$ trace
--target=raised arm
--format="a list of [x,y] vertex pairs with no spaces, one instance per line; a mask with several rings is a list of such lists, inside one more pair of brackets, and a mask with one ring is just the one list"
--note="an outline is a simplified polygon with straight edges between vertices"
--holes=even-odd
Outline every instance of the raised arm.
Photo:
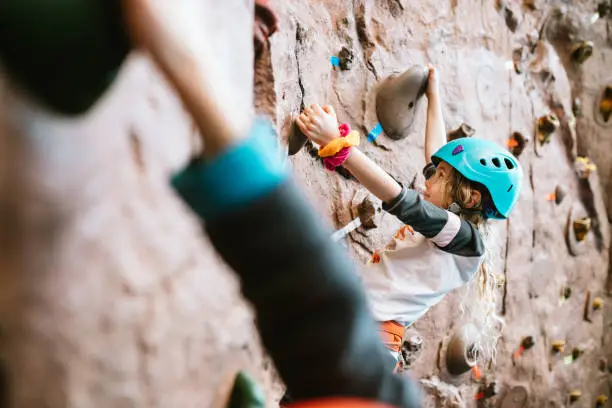
[[442,108],[439,91],[438,76],[437,70],[431,65],[429,65],[429,75],[428,86],[426,91],[426,95],[428,99],[427,114],[425,137],[425,162],[430,164],[432,155],[444,145],[447,143],[445,124],[442,112]]
[[359,182],[378,198],[384,202],[390,202],[400,195],[402,188],[400,184],[396,181],[386,172],[356,147],[352,147],[350,155],[344,165]]
[[[343,165],[365,187],[373,194],[387,204],[397,198],[402,191],[401,185],[379,166],[356,147],[352,147],[350,155]],[[428,85],[426,92],[428,98],[427,119],[425,138],[425,155],[426,163],[431,162],[431,156],[447,142],[445,126],[439,94],[437,73],[434,67],[430,65]],[[316,104],[306,108],[296,121],[303,133],[312,140],[320,145],[325,146],[339,136],[337,128],[337,120],[336,115],[332,108],[328,106],[322,107]]]

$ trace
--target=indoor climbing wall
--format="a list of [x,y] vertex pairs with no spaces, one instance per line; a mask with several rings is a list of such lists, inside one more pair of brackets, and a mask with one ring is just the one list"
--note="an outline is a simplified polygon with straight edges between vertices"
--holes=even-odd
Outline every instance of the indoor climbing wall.
[[[253,65],[252,39],[253,3],[185,0],[171,9],[193,23],[194,50],[206,45],[223,64],[223,71],[207,75],[232,77],[223,93],[231,106],[251,107],[276,121],[280,146],[286,146],[293,115],[310,103],[331,103],[341,119],[363,134],[362,150],[399,180],[418,187],[422,182],[425,100],[412,107],[418,114],[404,138],[396,141],[381,131],[375,105],[382,81],[417,64],[433,63],[439,67],[447,128],[455,136],[482,137],[502,143],[518,155],[525,170],[524,192],[511,220],[497,224],[491,246],[496,251],[495,268],[502,278],[497,309],[506,321],[495,364],[479,364],[468,348],[473,329],[459,311],[466,300],[461,290],[447,297],[407,331],[403,352],[405,372],[422,382],[428,407],[605,407],[609,394],[612,335],[609,290],[610,219],[612,215],[612,127],[611,110],[612,10],[611,3],[532,0],[438,0],[268,1],[278,14],[278,30],[266,44],[274,19],[268,11],[256,18],[255,34],[260,40]],[[131,55],[112,88],[89,114],[78,118],[59,117],[41,109],[1,74],[0,79],[0,250],[0,387],[5,387],[7,372],[14,407],[223,407],[236,370],[248,370],[267,389],[270,407],[283,391],[259,345],[250,308],[241,300],[235,278],[217,259],[194,217],[181,205],[168,186],[167,178],[199,148],[192,124],[157,69],[142,55]],[[365,263],[394,236],[411,233],[391,217],[376,210],[381,206],[345,173],[325,171],[310,144],[288,160],[316,209],[338,229],[364,213],[367,224],[340,240],[357,264]]]
[[[383,79],[429,61],[439,68],[447,129],[456,135],[482,137],[499,142],[518,155],[526,174],[521,199],[510,221],[497,223],[491,245],[496,252],[495,267],[501,278],[497,310],[506,322],[494,364],[477,364],[466,348],[471,330],[460,311],[464,293],[461,289],[444,299],[405,333],[404,358],[407,371],[421,382],[428,396],[424,406],[437,407],[487,406],[516,407],[603,407],[610,392],[612,345],[607,281],[610,240],[608,217],[612,207],[612,120],[610,116],[612,45],[612,3],[545,1],[446,0],[426,1],[387,0],[322,1],[272,1],[279,15],[279,31],[271,39],[271,60],[259,76],[265,85],[255,93],[256,101],[266,94],[266,107],[273,103],[282,144],[292,130],[292,115],[311,103],[333,104],[341,120],[362,133],[361,149],[392,175],[406,184],[422,184],[425,109],[426,100],[417,104],[417,119],[403,139],[395,140],[380,132],[375,100]],[[322,215],[339,229],[357,216],[356,208],[368,194],[347,174],[326,171],[309,143],[289,159],[299,180]],[[378,214],[375,229],[360,228],[346,236],[347,251],[363,264],[394,236],[401,225],[389,215]]]

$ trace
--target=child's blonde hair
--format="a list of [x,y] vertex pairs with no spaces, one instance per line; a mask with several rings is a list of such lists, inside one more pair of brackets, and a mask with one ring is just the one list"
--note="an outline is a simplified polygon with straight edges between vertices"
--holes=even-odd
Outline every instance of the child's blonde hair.
[[[475,340],[474,345],[475,351],[481,361],[495,361],[496,345],[501,335],[504,320],[497,314],[497,296],[501,280],[498,274],[494,273],[492,266],[495,254],[491,246],[492,232],[484,214],[485,207],[493,204],[490,195],[484,186],[466,179],[461,173],[452,168],[445,190],[445,196],[449,205],[454,202],[460,207],[459,216],[473,224],[481,235],[485,249],[483,260],[475,278],[467,285],[466,292],[461,302],[461,309],[467,321],[475,326],[478,330],[479,335]],[[478,191],[481,196],[481,200],[471,207],[473,191]]]

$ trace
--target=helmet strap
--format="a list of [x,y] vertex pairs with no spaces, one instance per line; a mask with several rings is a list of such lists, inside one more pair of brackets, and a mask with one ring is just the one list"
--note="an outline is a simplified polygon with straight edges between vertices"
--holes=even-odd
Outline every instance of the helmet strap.
[[452,202],[448,207],[447,210],[459,216],[462,215],[468,216],[475,215],[481,215],[485,218],[488,218],[486,214],[487,213],[486,209],[485,211],[478,209],[462,208],[460,204],[456,202]]
[[460,205],[456,202],[452,202],[448,207],[447,210],[457,215],[460,215],[462,211],[462,209]]

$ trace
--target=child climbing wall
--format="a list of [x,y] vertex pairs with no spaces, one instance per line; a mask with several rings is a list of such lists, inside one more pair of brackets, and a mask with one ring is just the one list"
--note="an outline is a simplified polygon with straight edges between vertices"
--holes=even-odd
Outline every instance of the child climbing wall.
[[307,137],[322,146],[318,155],[325,157],[328,169],[342,165],[371,192],[383,201],[383,209],[394,215],[405,224],[385,250],[375,255],[361,275],[368,294],[372,311],[379,323],[380,332],[387,347],[398,362],[404,330],[416,321],[449,292],[475,279],[481,304],[471,309],[482,311],[477,325],[481,332],[480,341],[476,342],[477,351],[484,357],[492,356],[494,350],[498,320],[494,310],[496,283],[494,275],[487,264],[484,237],[488,220],[507,218],[519,197],[523,175],[520,164],[506,149],[486,140],[474,138],[463,138],[447,143],[441,108],[436,70],[430,65],[426,93],[428,99],[427,122],[425,135],[426,189],[422,196],[397,182],[357,148],[358,140],[353,133],[344,138],[340,133],[335,113],[330,106],[310,105],[296,120],[298,126]]

